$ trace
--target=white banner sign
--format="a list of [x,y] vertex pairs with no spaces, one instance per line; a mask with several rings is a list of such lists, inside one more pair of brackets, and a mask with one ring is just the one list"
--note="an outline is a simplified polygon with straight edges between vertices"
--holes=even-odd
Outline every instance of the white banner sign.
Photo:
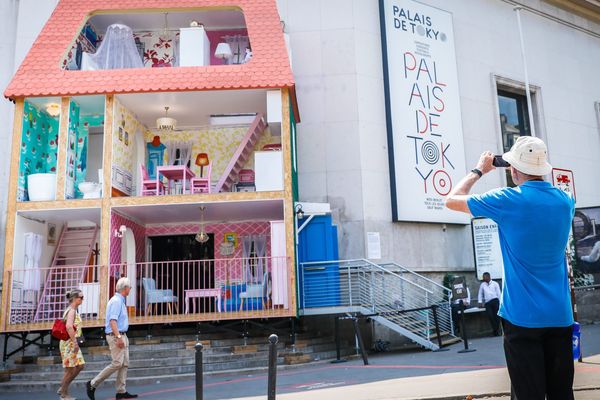
[[445,11],[410,0],[380,0],[382,32],[388,137],[393,211],[394,220],[469,224],[469,217],[465,214],[445,209],[444,198],[466,173],[453,32],[452,15]]
[[472,222],[473,243],[477,276],[478,280],[483,280],[483,272],[489,272],[492,279],[503,279],[503,258],[500,245],[498,229],[498,225],[493,220],[486,218],[474,218]]

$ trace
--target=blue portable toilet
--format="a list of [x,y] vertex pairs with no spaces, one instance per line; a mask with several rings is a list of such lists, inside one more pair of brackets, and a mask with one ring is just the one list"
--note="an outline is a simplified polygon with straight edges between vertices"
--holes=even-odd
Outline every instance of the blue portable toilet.
[[315,265],[302,266],[302,263],[314,262],[335,261],[339,259],[337,235],[337,226],[333,225],[331,215],[319,215],[306,222],[300,220],[298,225],[303,227],[298,236],[298,276],[300,291],[300,308],[330,307],[340,305],[340,278],[339,263],[326,263]]

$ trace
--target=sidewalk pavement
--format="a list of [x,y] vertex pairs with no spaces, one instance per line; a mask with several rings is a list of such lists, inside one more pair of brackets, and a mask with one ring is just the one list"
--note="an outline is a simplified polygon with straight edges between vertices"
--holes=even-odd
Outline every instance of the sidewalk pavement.
[[[476,399],[485,399],[494,396],[498,399],[504,399],[510,392],[510,382],[506,368],[493,368],[495,369],[439,374],[434,375],[386,380],[361,384],[315,390],[310,392],[310,400],[345,400],[350,398],[354,400],[463,400],[469,395]],[[585,363],[576,363],[576,370],[574,387],[577,391],[576,399],[598,399],[600,392],[600,355],[585,358]],[[306,393],[289,393],[276,396],[281,400],[295,400],[306,399]],[[236,400],[263,400],[265,396],[239,398]]]
[[[347,363],[333,364],[322,362],[295,366],[291,369],[279,369],[277,379],[277,400],[309,399],[314,400],[385,400],[392,399],[405,400],[426,399],[465,400],[466,395],[471,394],[474,400],[505,400],[510,388],[506,371],[501,337],[487,337],[470,340],[470,347],[478,350],[470,353],[457,353],[464,346],[460,342],[442,352],[420,351],[382,353],[369,355],[369,366],[364,366],[360,357],[349,359]],[[237,371],[233,373],[205,374],[204,379],[204,400],[228,400],[235,399],[254,400],[266,398],[267,382],[267,371],[253,372]],[[583,391],[582,389],[600,389],[600,325],[584,325],[582,329],[582,343],[585,363],[576,363],[576,400],[600,400],[600,390]],[[195,400],[194,379],[156,381],[151,384],[127,386],[129,391],[140,395],[140,400]],[[56,400],[56,393],[52,390],[44,392],[24,393],[0,393],[0,399],[23,400]],[[114,400],[114,386],[106,384],[97,389],[96,400]],[[72,395],[80,399],[87,397],[80,388],[72,390]]]

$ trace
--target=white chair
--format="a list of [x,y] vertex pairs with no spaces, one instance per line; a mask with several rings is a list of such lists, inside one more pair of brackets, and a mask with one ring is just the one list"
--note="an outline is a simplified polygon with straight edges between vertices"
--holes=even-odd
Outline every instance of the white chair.
[[152,307],[154,306],[156,312],[157,305],[167,303],[167,314],[173,314],[173,308],[177,314],[178,309],[178,305],[173,303],[178,303],[178,298],[173,293],[172,289],[156,289],[156,283],[154,279],[150,278],[142,278],[142,283],[145,293],[145,311],[146,315],[150,315],[152,311]]
[[265,299],[268,299],[271,293],[271,276],[269,272],[265,272],[263,276],[263,281],[259,284],[246,284],[246,290],[240,293],[239,296],[241,300],[240,304],[239,311],[242,311],[246,299],[261,299],[262,309],[263,311],[265,308]]

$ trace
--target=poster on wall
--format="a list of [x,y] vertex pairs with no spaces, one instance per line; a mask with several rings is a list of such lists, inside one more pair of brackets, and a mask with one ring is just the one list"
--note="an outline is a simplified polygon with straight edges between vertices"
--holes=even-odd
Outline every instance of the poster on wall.
[[474,218],[471,223],[472,229],[473,244],[477,277],[479,280],[483,280],[483,273],[489,272],[492,279],[503,279],[503,258],[500,245],[498,226],[495,221],[488,218]]
[[[580,208],[576,209],[573,221],[573,235],[575,251],[575,260],[571,262],[575,270],[587,275],[596,274],[600,274],[600,206],[598,207]],[[594,284],[592,277],[589,277],[592,281],[587,284]]]
[[388,141],[393,217],[395,221],[411,221],[468,224],[470,218],[465,214],[445,209],[444,198],[466,173],[452,18],[449,12],[410,0],[380,0],[380,14],[386,103]]

